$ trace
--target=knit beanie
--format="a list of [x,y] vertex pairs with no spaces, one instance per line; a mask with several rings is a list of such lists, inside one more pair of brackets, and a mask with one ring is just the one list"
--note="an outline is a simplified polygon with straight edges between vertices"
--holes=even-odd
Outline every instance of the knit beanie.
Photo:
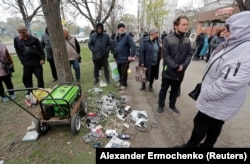
[[159,32],[158,28],[154,27],[152,27],[149,31],[150,36],[151,35],[155,33],[158,33]]
[[119,23],[117,27],[118,29],[123,27],[124,29],[125,27],[126,26],[122,23]]

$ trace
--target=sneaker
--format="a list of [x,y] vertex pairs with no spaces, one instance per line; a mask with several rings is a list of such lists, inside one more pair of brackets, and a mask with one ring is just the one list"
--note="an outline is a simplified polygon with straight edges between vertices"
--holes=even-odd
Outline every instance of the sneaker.
[[175,107],[171,108],[170,106],[169,108],[175,115],[179,115],[180,114],[179,110]]
[[5,102],[9,101],[9,98],[8,97],[4,97],[3,96],[2,101]]
[[120,87],[120,83],[119,82],[115,84],[117,85],[115,86]]
[[157,115],[160,115],[158,116],[162,115],[163,112],[163,108],[162,107],[158,107],[157,111]]
[[17,95],[14,94],[10,95],[11,100],[12,99],[15,99],[17,97],[15,96]]
[[121,86],[120,89],[121,90],[123,90],[127,88],[125,86]]

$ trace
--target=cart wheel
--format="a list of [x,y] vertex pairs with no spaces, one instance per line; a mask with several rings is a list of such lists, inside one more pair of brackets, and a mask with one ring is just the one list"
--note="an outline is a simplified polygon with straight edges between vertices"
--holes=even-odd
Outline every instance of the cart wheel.
[[50,125],[47,123],[42,123],[41,125],[40,120],[41,119],[37,120],[36,121],[36,130],[38,133],[39,134],[43,135],[47,133],[50,128]]
[[79,114],[83,115],[84,116],[87,114],[87,110],[88,104],[86,99],[83,99],[80,105],[79,110]]
[[78,134],[80,130],[81,126],[81,119],[79,114],[74,114],[72,118],[71,119],[71,130],[73,135]]

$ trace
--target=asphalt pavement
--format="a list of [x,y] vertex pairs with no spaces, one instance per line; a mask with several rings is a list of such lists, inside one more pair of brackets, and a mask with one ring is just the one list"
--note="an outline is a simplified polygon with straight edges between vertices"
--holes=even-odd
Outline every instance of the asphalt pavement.
[[[128,87],[125,91],[129,94],[131,94],[132,100],[131,104],[133,110],[142,110],[146,111],[149,119],[149,123],[152,127],[151,130],[146,133],[138,133],[132,145],[135,147],[170,147],[183,144],[189,139],[193,126],[193,119],[197,112],[197,110],[195,107],[195,102],[188,95],[188,94],[202,78],[206,66],[206,62],[201,60],[196,62],[192,61],[186,71],[185,76],[181,88],[181,94],[177,100],[176,107],[180,110],[181,114],[178,116],[174,115],[166,106],[165,110],[162,116],[157,116],[156,111],[158,106],[157,101],[161,83],[161,78],[153,83],[154,92],[148,92],[148,83],[145,91],[141,91],[139,90],[141,83],[137,82],[135,79],[136,72],[134,67],[138,65],[138,60],[130,64],[130,67],[132,71],[128,78]],[[217,141],[215,147],[230,148],[241,147],[245,147],[250,148],[250,134],[248,126],[250,123],[249,111],[250,107],[250,89],[248,89],[248,96],[245,103],[242,108],[236,116],[230,120],[225,123],[222,132]],[[169,93],[167,93],[166,101],[165,103],[167,107],[168,102]]]

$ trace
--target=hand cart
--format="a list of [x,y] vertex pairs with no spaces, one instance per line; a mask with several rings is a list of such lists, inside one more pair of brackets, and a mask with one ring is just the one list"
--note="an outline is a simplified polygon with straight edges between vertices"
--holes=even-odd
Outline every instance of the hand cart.
[[15,101],[16,100],[9,99],[13,101],[13,102],[35,118],[36,122],[36,131],[42,135],[47,133],[50,128],[50,125],[55,124],[70,124],[72,134],[75,135],[80,131],[81,125],[81,119],[80,115],[86,115],[87,111],[87,101],[83,95],[81,90],[81,86],[77,83],[62,83],[57,85],[49,92],[48,90],[40,88],[34,88],[16,89],[8,90],[5,92],[14,91],[33,91],[31,92],[37,91],[46,92],[45,96],[38,101],[40,108],[37,116]]

